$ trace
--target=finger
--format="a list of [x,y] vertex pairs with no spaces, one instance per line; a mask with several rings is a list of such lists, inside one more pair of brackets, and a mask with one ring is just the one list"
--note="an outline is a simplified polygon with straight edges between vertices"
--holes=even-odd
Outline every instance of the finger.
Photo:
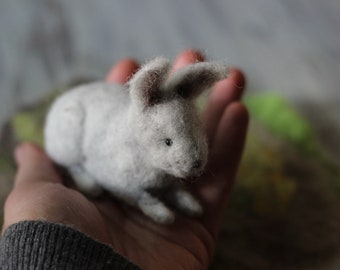
[[237,69],[232,69],[230,76],[226,79],[221,81],[216,84],[209,98],[208,104],[205,113],[205,124],[209,143],[211,142],[216,131],[216,129],[225,109],[231,102],[240,100],[245,88],[245,77],[241,71]]
[[25,143],[18,146],[15,151],[15,158],[18,166],[18,170],[17,174],[15,178],[15,186],[22,185],[29,185],[33,183],[40,182],[44,182],[61,183],[62,181],[59,177],[51,161],[42,150],[37,146],[27,143]]
[[207,178],[211,181],[202,181],[202,184],[199,188],[198,193],[204,205],[205,211],[204,221],[203,222],[212,233],[213,235],[217,234],[228,198],[233,184],[242,153],[245,141],[249,117],[246,109],[240,102],[232,102],[225,110],[217,129],[216,137],[214,142],[210,160],[208,166]]
[[173,72],[183,67],[193,63],[200,62],[204,61],[204,55],[200,52],[196,50],[191,49],[183,52],[178,56],[174,62],[174,64],[171,72]]
[[248,112],[244,105],[239,102],[233,102],[226,108],[224,112],[218,125],[216,133],[215,138],[213,142],[211,153],[211,161],[214,163],[211,167],[215,173],[229,174],[237,168],[243,149],[249,118]]
[[138,63],[135,60],[131,59],[123,59],[114,66],[110,71],[106,79],[107,82],[123,84],[125,84],[129,79],[136,71],[139,67]]

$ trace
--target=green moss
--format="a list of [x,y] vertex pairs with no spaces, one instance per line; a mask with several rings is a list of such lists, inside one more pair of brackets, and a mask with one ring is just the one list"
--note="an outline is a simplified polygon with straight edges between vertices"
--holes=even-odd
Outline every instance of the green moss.
[[267,127],[270,132],[280,136],[284,139],[293,143],[302,150],[310,154],[312,153],[316,153],[316,149],[315,140],[312,128],[304,118],[282,97],[274,92],[270,92],[249,96],[244,100],[249,110],[252,117]]
[[[278,148],[276,148],[257,132],[257,128],[251,126],[239,172],[238,180],[234,192],[237,197],[246,195],[249,204],[247,206],[253,215],[260,216],[277,217],[285,215],[289,209],[292,200],[296,191],[296,182],[286,172],[284,156],[280,155]],[[233,205],[233,200],[230,204]]]
[[64,91],[62,90],[56,90],[49,96],[35,105],[30,107],[23,110],[14,115],[10,123],[15,139],[20,142],[24,141],[28,141],[33,142],[41,146],[43,145],[43,128],[47,111],[51,104],[54,99]]
[[17,140],[22,141],[30,141],[40,145],[42,145],[43,139],[41,130],[41,126],[39,125],[39,121],[34,113],[26,112],[22,112],[20,113],[19,113],[13,118],[12,123],[12,127]]

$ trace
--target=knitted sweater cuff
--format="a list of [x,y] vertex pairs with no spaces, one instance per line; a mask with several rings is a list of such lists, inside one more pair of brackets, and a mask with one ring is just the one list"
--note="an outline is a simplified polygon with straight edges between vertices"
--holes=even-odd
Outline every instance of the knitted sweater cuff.
[[75,270],[80,269],[84,270],[89,269],[99,270],[106,269],[140,269],[120,255],[114,252],[111,247],[98,242],[82,233],[67,226],[63,225],[40,221],[23,221],[8,227],[0,240],[0,268],[9,270],[14,269],[60,269],[67,270],[71,269]]

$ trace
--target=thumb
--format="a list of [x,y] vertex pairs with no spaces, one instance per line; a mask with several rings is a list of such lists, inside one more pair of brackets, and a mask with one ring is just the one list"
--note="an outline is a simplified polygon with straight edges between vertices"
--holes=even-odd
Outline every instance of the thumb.
[[61,183],[62,181],[54,167],[52,162],[43,151],[41,148],[33,144],[27,143],[23,143],[15,148],[15,158],[18,166],[18,170],[17,174],[15,178],[15,186],[20,185],[25,185],[34,183],[39,182],[44,182]]

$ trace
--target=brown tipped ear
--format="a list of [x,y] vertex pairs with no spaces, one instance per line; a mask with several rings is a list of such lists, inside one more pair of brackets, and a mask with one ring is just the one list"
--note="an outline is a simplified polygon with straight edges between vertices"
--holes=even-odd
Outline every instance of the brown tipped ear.
[[133,103],[143,109],[154,105],[160,102],[162,98],[161,88],[168,75],[170,68],[170,61],[164,58],[155,58],[141,67],[141,69],[131,78],[127,84],[129,88],[131,98]]
[[203,90],[207,89],[211,87],[218,81],[226,78],[229,74],[229,68],[222,64],[210,62],[200,62],[187,66],[176,71],[168,80],[164,86],[167,92],[174,92],[184,98],[194,98],[201,94]]

